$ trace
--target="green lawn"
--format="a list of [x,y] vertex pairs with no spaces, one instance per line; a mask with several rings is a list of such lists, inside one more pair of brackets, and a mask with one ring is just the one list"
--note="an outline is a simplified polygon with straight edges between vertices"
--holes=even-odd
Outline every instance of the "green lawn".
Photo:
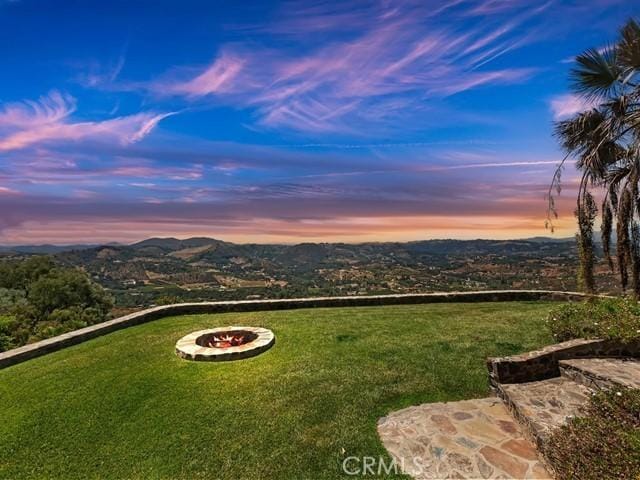
[[[231,478],[335,478],[340,476],[343,456],[386,455],[376,433],[376,420],[388,412],[414,404],[486,396],[488,392],[485,356],[520,353],[552,342],[542,323],[552,304],[537,302],[516,302],[325,309],[172,317],[127,329],[0,371],[0,478]],[[205,363],[180,360],[174,353],[175,340],[194,330],[231,324],[244,324],[271,328],[277,336],[274,348],[255,358],[225,363]]]

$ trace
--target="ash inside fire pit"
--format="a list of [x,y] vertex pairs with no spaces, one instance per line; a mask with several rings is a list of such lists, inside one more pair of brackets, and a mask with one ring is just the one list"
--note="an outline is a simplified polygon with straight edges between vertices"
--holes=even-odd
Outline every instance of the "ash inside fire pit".
[[196,339],[196,344],[203,347],[214,348],[226,348],[243,345],[258,339],[258,334],[245,330],[231,330],[229,331],[225,331],[218,333],[210,333],[202,335]]
[[223,327],[193,332],[180,339],[176,344],[176,354],[184,359],[200,361],[224,361],[242,359],[257,355],[269,349],[275,342],[275,337],[272,331],[261,327],[234,327]]

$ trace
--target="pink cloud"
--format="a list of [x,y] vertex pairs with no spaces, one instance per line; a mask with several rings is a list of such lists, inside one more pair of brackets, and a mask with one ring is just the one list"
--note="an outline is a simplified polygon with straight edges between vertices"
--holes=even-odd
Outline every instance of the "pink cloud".
[[[234,80],[243,68],[244,60],[232,54],[223,53],[210,65],[193,77],[192,69],[177,70],[171,74],[149,84],[143,87],[158,95],[162,96],[171,95],[183,95],[189,97],[199,97],[212,94],[217,94],[234,90]],[[186,79],[182,78],[190,74],[192,75]],[[132,88],[139,88],[135,84]]]
[[177,112],[163,113],[145,112],[98,121],[73,122],[70,118],[76,107],[75,99],[68,95],[53,91],[36,101],[29,100],[19,103],[8,104],[0,112],[0,151],[18,150],[45,142],[78,141],[86,139],[117,142],[121,144],[128,144],[140,141],[152,131],[160,121]]
[[22,102],[15,102],[6,104],[0,111],[0,128],[14,127],[18,128],[44,125],[58,123],[74,112],[76,108],[76,102],[74,98],[69,95],[54,90],[45,96],[41,96],[38,100],[26,100]]
[[128,121],[122,121],[121,128],[130,125],[135,127],[135,123],[140,121],[139,128],[133,131],[132,135],[127,136],[126,132],[121,132],[124,134],[120,137],[124,139],[124,143],[133,143],[141,140],[145,137],[164,119],[177,114],[179,112],[170,112],[161,114],[145,113],[134,115],[127,117],[121,117],[117,120],[122,120],[127,119]]
[[555,97],[551,100],[550,105],[554,120],[562,120],[595,107],[596,103],[592,100],[584,98],[584,97],[572,94],[566,94]]
[[[99,186],[105,186],[112,185],[120,179],[159,179],[177,181],[193,181],[202,179],[204,172],[204,166],[197,164],[186,166],[172,166],[158,165],[152,161],[142,158],[123,159],[118,157],[113,160],[111,165],[105,166],[88,163],[81,166],[75,160],[67,158],[63,155],[44,152],[33,152],[25,159],[7,165],[12,182],[34,185]],[[134,186],[149,188],[155,184],[151,183],[135,183],[128,183]]]
[[481,16],[495,14],[506,11],[509,11],[519,7],[530,5],[528,0],[484,0],[477,3],[473,8],[468,11],[468,15],[477,15]]
[[109,169],[95,171],[95,175],[112,175],[118,177],[145,178],[163,178],[173,180],[196,180],[202,178],[203,174],[202,166],[197,165],[191,168],[171,167],[158,167],[141,165],[138,163],[121,166],[119,166]]
[[21,193],[20,192],[14,189],[6,187],[0,186],[0,195],[18,195]]
[[203,95],[231,90],[230,84],[242,68],[243,61],[227,55],[224,55],[219,58],[209,67],[203,72],[194,78],[182,84],[176,84],[177,93],[183,93],[189,95]]
[[451,95],[482,86],[490,84],[505,84],[514,83],[528,79],[535,73],[536,69],[528,69],[522,68],[520,69],[505,69],[497,71],[483,72],[476,72],[468,74],[465,78],[457,82],[443,83],[434,87],[436,91],[446,95]]

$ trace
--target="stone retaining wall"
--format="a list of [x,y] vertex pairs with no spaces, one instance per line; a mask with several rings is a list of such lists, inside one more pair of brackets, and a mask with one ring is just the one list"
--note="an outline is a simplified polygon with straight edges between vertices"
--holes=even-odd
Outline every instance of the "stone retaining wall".
[[346,307],[457,302],[526,301],[548,300],[559,301],[586,299],[585,293],[537,290],[500,290],[498,291],[460,292],[365,296],[304,298],[300,299],[262,300],[194,303],[186,303],[155,307],[64,334],[8,351],[0,354],[0,369],[118,330],[168,316],[191,314],[260,311],[324,307]]
[[515,356],[487,358],[487,364],[491,386],[495,391],[499,384],[523,383],[556,377],[560,375],[559,361],[575,358],[614,357],[640,357],[640,342],[635,342],[624,344],[618,341],[594,339],[594,340],[577,339],[548,346],[542,349]]

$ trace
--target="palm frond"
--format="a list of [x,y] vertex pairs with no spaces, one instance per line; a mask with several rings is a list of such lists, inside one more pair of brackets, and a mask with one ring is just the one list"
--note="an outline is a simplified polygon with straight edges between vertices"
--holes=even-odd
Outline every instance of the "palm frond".
[[615,92],[618,84],[621,72],[616,60],[616,49],[608,47],[603,50],[593,49],[589,49],[576,57],[576,66],[571,72],[572,86],[575,91],[590,99],[596,99],[608,96]]
[[581,153],[594,143],[596,135],[600,137],[602,129],[607,119],[599,109],[593,109],[578,114],[570,119],[556,122],[554,129],[554,135],[559,139],[566,150],[575,153]]
[[617,197],[616,193],[618,188],[622,181],[626,179],[630,172],[630,165],[625,165],[610,169],[607,173],[606,182],[609,188],[609,195],[611,199],[611,203],[614,209],[617,209]]
[[636,20],[632,19],[625,24],[620,33],[621,37],[616,48],[616,53],[619,64],[624,68],[631,71],[625,75],[627,76],[640,69],[640,25]]

